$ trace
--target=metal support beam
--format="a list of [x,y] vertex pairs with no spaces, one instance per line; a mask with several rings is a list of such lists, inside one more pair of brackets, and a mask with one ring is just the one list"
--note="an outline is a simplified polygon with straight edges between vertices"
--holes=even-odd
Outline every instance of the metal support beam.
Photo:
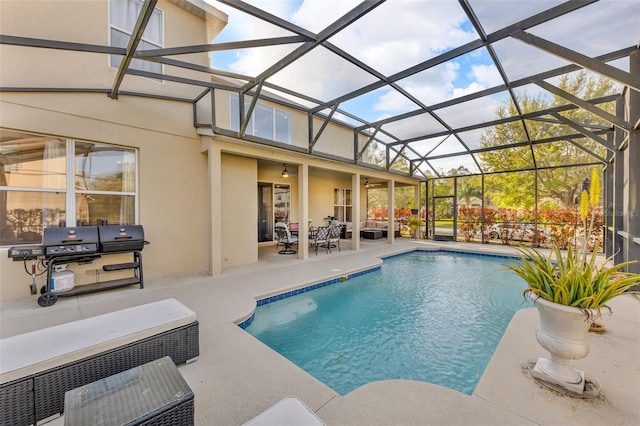
[[564,47],[524,31],[515,31],[511,36],[526,43],[546,52],[582,67],[602,75],[632,88],[637,91],[640,91],[640,76],[629,73]]
[[609,150],[613,151],[614,149],[613,145],[608,141],[602,138],[593,132],[586,129],[582,126],[567,118],[562,116],[558,113],[552,113],[553,116],[563,123],[573,128],[585,136],[590,138],[599,143]]
[[258,86],[253,97],[248,110],[245,115],[241,118],[241,122],[240,133],[241,137],[245,137],[246,129],[250,120],[250,118],[253,112],[263,86],[262,80],[258,85]]
[[[316,35],[308,32],[302,29],[299,33],[306,35],[316,41],[305,43],[283,58],[263,72],[256,79],[260,81],[265,80],[317,47],[323,42],[377,7],[386,0],[370,0],[359,4],[321,32]],[[235,7],[239,4],[242,4],[248,14],[252,7],[240,1],[233,1],[221,0],[230,6]],[[254,12],[260,14],[261,19],[265,19],[265,13],[256,9]],[[249,83],[242,88],[242,90],[249,90],[254,84]],[[269,19],[275,19],[274,25],[281,19],[271,16]],[[292,24],[286,22],[289,26]]]
[[312,149],[319,139],[321,135],[331,120],[332,117],[336,111],[339,105],[340,104],[335,104],[332,108],[328,116],[326,117],[317,133],[316,134],[312,139],[310,142],[310,148]]
[[584,147],[580,144],[572,139],[566,139],[567,142],[573,145],[584,152],[594,157],[603,163],[606,163],[607,160],[590,150]]
[[550,92],[567,100],[573,104],[586,110],[609,122],[623,130],[628,131],[633,127],[622,118],[609,113],[594,105],[555,86],[544,81],[536,81],[533,83]]
[[10,45],[26,47],[42,48],[74,51],[95,53],[114,54],[118,54],[122,55],[126,54],[126,49],[122,48],[107,46],[70,42],[22,37],[6,35],[0,35],[0,45]]
[[374,131],[369,138],[360,151],[358,152],[356,160],[360,160],[363,154],[371,143],[374,141],[376,135],[380,129],[379,125],[378,127],[374,128]]
[[122,82],[139,43],[145,30],[156,4],[158,0],[145,0],[133,30],[124,56],[117,72],[109,97],[113,99],[117,99],[120,86]]
[[299,35],[297,36],[279,37],[273,38],[250,40],[231,42],[177,47],[171,48],[165,48],[149,49],[136,52],[135,58],[148,58],[160,56],[182,55],[187,54],[232,50],[270,46],[304,42],[312,40],[308,37]]

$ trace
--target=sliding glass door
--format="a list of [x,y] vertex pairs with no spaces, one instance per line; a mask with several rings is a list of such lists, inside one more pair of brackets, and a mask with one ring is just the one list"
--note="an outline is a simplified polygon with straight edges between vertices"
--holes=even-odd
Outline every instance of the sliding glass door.
[[290,189],[289,185],[276,184],[269,182],[258,182],[258,242],[266,242],[274,240],[274,227],[276,222],[282,222],[289,223],[290,211]]

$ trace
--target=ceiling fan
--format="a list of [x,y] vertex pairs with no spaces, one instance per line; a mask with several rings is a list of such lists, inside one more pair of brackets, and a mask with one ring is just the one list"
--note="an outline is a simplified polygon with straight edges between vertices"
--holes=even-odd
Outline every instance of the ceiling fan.
[[367,188],[373,188],[383,185],[380,183],[369,183],[368,178],[365,178],[364,187]]

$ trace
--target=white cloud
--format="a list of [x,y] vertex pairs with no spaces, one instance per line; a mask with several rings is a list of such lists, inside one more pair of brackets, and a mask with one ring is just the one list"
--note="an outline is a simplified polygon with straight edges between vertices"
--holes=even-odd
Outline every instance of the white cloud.
[[504,83],[496,69],[495,65],[491,64],[492,65],[475,65],[471,67],[472,73],[475,81],[476,81],[485,88],[497,86]]
[[[354,23],[346,30],[328,40],[385,75],[392,75],[410,66],[418,64],[443,52],[477,38],[477,34],[462,29],[466,16],[457,1],[433,1],[395,0],[384,3]],[[321,99],[331,99],[339,94],[357,89],[372,81],[371,77],[342,59],[334,60],[319,47],[303,57],[298,65],[288,68],[269,80]],[[497,84],[489,66],[483,66],[462,70],[457,62],[450,62],[433,70],[417,74],[405,80],[403,87],[427,104],[452,98],[457,93],[464,93]],[[256,0],[248,2],[316,33],[321,31],[345,13],[360,3],[360,0],[305,0],[298,2],[287,0]],[[236,61],[228,65],[229,69],[242,74],[257,75],[286,55],[294,46],[287,45],[268,48],[247,49],[239,53]],[[282,36],[284,31],[277,27],[259,23],[257,19],[244,16],[228,6],[215,5],[230,15],[227,30],[236,40]],[[377,101],[370,105],[383,116],[418,107],[394,90],[382,91]],[[465,87],[454,87],[460,72],[469,73],[472,81]]]
[[[315,33],[319,32],[334,22],[340,17],[359,4],[361,0],[330,0],[314,1],[305,0],[301,4],[297,11],[292,14],[292,22]],[[255,5],[258,6],[264,2],[256,0]]]
[[468,94],[475,93],[485,89],[486,88],[485,86],[475,82],[472,82],[469,86],[462,88],[454,88],[452,93],[453,93],[452,99],[453,98],[455,98],[464,96]]

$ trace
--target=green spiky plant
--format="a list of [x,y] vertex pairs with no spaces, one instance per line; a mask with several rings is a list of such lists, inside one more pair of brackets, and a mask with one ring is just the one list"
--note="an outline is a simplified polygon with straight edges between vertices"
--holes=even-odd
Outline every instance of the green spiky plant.
[[[525,280],[529,286],[523,291],[525,296],[539,297],[552,302],[582,309],[588,318],[591,314],[590,309],[595,309],[600,317],[602,308],[609,309],[606,303],[613,298],[626,292],[639,293],[629,289],[640,282],[640,274],[624,272],[623,269],[636,262],[630,261],[613,265],[613,257],[609,257],[603,263],[597,262],[598,242],[589,258],[587,258],[586,238],[593,230],[595,219],[593,208],[599,204],[600,190],[599,176],[595,168],[592,175],[591,195],[584,191],[581,195],[580,214],[587,232],[581,251],[574,251],[570,246],[565,256],[558,247],[554,246],[549,255],[545,256],[535,249],[519,248],[521,262],[504,266]],[[587,227],[589,204],[592,208],[591,220]]]

